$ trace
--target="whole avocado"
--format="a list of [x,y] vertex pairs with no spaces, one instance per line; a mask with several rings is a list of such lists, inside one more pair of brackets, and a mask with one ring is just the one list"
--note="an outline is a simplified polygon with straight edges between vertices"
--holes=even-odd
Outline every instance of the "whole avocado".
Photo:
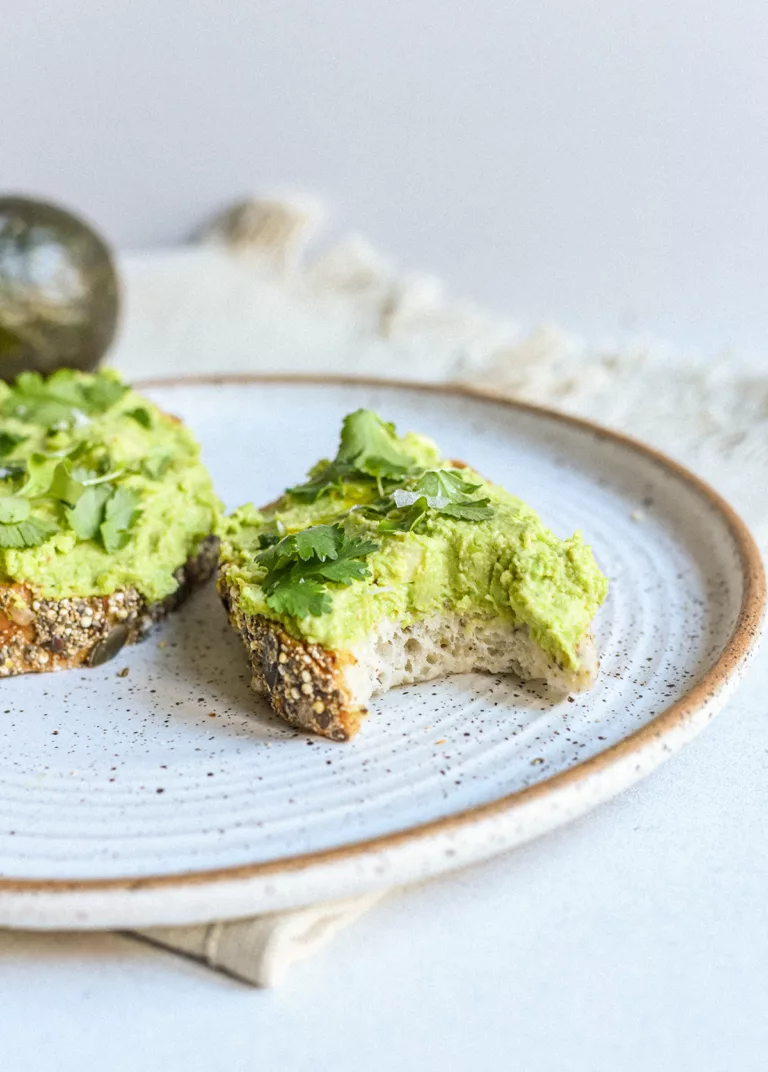
[[0,197],[0,379],[10,381],[23,371],[36,371],[46,375],[63,366],[89,371],[96,368],[114,338],[119,312],[119,285],[113,259],[107,244],[91,227],[64,209],[47,203],[18,196]]

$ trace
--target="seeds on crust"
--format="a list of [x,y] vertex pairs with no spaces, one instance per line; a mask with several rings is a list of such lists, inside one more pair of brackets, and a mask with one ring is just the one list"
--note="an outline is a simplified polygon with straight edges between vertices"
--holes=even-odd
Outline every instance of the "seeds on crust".
[[0,678],[24,673],[66,669],[83,664],[97,666],[114,657],[126,643],[135,643],[142,639],[155,623],[180,604],[192,590],[210,577],[215,569],[219,541],[210,536],[200,546],[198,553],[176,571],[179,588],[169,599],[150,605],[133,588],[103,596],[54,600],[36,597],[28,587],[15,584],[0,586]]
[[225,568],[219,579],[219,591],[233,626],[242,636],[249,654],[253,690],[266,695],[278,714],[294,726],[342,742],[354,734],[364,711],[355,706],[344,684],[340,662],[334,654],[318,645],[312,645],[292,637],[277,623],[260,616],[244,614],[237,604],[237,593],[228,587]]

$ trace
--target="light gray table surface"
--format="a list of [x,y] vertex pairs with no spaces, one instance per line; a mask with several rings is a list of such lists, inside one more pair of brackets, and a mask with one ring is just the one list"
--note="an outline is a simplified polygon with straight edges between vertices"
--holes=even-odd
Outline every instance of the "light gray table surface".
[[[305,2],[158,4],[28,0],[3,27],[4,93],[0,187],[33,190],[78,206],[124,246],[159,244],[180,238],[223,201],[286,180],[329,193],[349,223],[416,265],[430,267],[464,293],[530,322],[549,318],[595,339],[645,331],[714,355],[730,345],[760,350],[768,336],[765,173],[768,18],[762,4],[745,2],[616,4],[445,2],[316,5]],[[516,853],[386,901],[273,992],[256,992],[177,957],[116,935],[0,934],[0,1067],[7,1072],[252,1070],[520,1070],[524,1072],[758,1072],[768,1064],[767,659],[762,655],[729,708],[700,739],[640,785],[585,819]]]
[[0,938],[0,1024],[4,1070],[15,1072],[108,1068],[114,1071],[282,1068],[312,1072],[319,1067],[376,1072],[440,1068],[538,1072],[647,1072],[757,1072],[764,1069],[768,1037],[768,922],[765,830],[768,666],[754,667],[738,698],[699,740],[634,789],[587,818],[510,855],[384,902],[313,960],[297,967],[278,991],[255,991],[161,951],[115,935],[54,936],[5,933]]

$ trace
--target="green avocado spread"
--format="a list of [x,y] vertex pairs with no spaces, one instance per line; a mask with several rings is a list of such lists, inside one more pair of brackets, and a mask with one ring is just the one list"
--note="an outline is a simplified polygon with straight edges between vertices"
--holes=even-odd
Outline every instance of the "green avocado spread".
[[288,490],[276,503],[262,510],[246,504],[224,521],[222,556],[227,583],[236,588],[243,611],[280,621],[289,632],[329,648],[345,649],[362,640],[385,616],[406,625],[446,608],[468,618],[502,618],[527,625],[535,641],[564,667],[578,668],[578,645],[607,592],[607,581],[579,532],[564,541],[553,534],[524,502],[471,470],[442,458],[437,447],[427,438],[411,433],[402,437],[370,411],[362,410],[345,417],[337,459],[317,463],[304,483]]
[[173,573],[197,550],[202,539],[218,529],[220,506],[194,437],[185,426],[127,387],[113,371],[90,375],[63,369],[45,380],[36,373],[24,373],[11,385],[0,381],[0,572],[3,580],[24,583],[44,598],[86,597],[134,586],[150,603],[163,598],[179,587]]

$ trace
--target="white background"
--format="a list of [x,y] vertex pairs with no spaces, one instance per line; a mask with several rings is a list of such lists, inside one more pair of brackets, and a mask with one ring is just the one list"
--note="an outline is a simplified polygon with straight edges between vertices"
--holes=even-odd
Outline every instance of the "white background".
[[[344,227],[356,227],[403,260],[446,277],[457,291],[528,322],[553,321],[598,341],[640,333],[716,355],[731,346],[765,353],[768,322],[768,128],[768,14],[763,0],[474,1],[204,0],[1,0],[0,187],[47,195],[82,210],[126,249],[184,239],[209,214],[233,198],[277,185],[314,189],[335,203]],[[0,1065],[5,1072],[251,1069],[429,1070],[433,1068],[535,1072],[758,1072],[768,1055],[768,873],[765,852],[767,669],[764,656],[738,700],[698,742],[637,788],[583,821],[506,858],[384,903],[273,993],[254,992],[165,953],[116,936],[0,936]]]
[[85,212],[119,245],[137,247],[180,240],[223,203],[258,190],[286,184],[315,190],[331,199],[342,220],[416,266],[434,269],[462,293],[532,323],[551,319],[598,342],[635,331],[714,353],[731,346],[763,352],[768,334],[768,15],[764,0],[441,0],[54,0],[2,0],[1,186],[53,196]]

